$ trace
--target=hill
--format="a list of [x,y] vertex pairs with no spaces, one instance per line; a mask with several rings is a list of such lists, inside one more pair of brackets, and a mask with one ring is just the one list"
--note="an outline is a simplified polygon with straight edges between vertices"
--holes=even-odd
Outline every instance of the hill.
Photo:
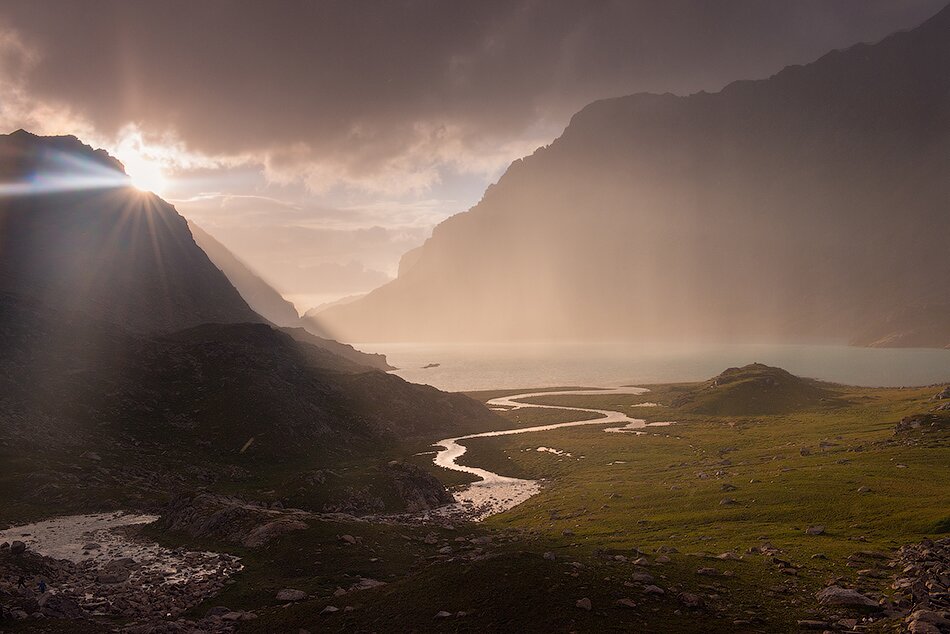
[[950,18],[949,7],[914,30],[828,54],[809,65],[790,67],[763,81],[737,81],[719,92],[685,96],[642,94],[594,102],[575,115],[560,139],[514,163],[476,206],[441,223],[392,282],[347,305],[330,307],[316,316],[330,336],[357,341],[427,341],[682,339],[853,340],[895,311],[924,304],[939,307],[939,323],[950,324],[950,253],[946,248],[946,203],[950,194]]
[[690,387],[686,393],[678,396],[673,401],[673,405],[686,412],[722,416],[768,415],[788,413],[808,410],[835,402],[834,393],[817,381],[795,376],[783,369],[758,363],[754,363],[741,367],[729,368],[710,380]]
[[176,489],[199,486],[238,491],[280,490],[282,496],[298,495],[297,503],[317,509],[333,501],[325,475],[307,481],[308,474],[345,465],[335,494],[351,498],[355,477],[371,489],[389,476],[372,465],[385,463],[396,448],[425,445],[441,435],[471,432],[506,424],[481,404],[462,395],[447,394],[350,361],[265,324],[207,324],[148,338],[79,314],[61,314],[27,298],[0,293],[0,492],[11,509],[31,505],[39,489],[48,485],[42,498],[43,510],[98,507],[110,496],[132,506],[159,501]]

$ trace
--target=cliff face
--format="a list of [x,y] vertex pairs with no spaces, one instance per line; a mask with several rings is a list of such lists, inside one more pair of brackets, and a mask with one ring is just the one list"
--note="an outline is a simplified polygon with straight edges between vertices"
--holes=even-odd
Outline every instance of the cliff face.
[[0,198],[0,291],[31,297],[52,308],[84,313],[138,332],[169,331],[205,323],[262,322],[262,318],[252,310],[221,271],[196,244],[186,222],[173,207],[155,195],[143,193],[128,186],[122,165],[100,150],[94,150],[72,137],[40,137],[21,131],[0,137],[0,174],[13,191]]
[[736,82],[717,94],[700,93],[686,97],[644,94],[596,102],[578,113],[558,141],[513,164],[477,206],[442,223],[395,280],[354,303],[325,310],[317,316],[327,333],[350,340],[452,340],[660,338],[822,337],[851,340],[904,306],[950,306],[950,253],[947,249],[950,157],[950,7],[921,26],[874,44],[833,52],[808,65],[788,68],[766,80]]

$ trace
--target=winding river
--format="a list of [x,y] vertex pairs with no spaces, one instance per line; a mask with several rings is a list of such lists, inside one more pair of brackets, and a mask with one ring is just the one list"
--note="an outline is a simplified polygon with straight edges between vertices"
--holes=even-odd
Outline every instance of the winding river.
[[[447,515],[462,515],[477,520],[505,511],[523,502],[540,491],[541,485],[539,481],[508,477],[480,468],[458,464],[457,460],[466,453],[466,447],[459,442],[471,439],[547,431],[559,428],[588,425],[615,425],[602,431],[616,433],[642,433],[642,429],[648,426],[662,426],[670,423],[648,423],[642,419],[632,418],[620,411],[527,403],[523,401],[532,397],[566,395],[600,395],[623,394],[639,395],[647,392],[647,388],[630,387],[578,390],[529,392],[488,400],[487,405],[491,408],[508,411],[516,409],[533,408],[553,409],[598,414],[596,419],[556,423],[539,426],[478,433],[441,440],[433,445],[440,448],[434,458],[434,464],[448,469],[467,473],[477,476],[479,480],[454,493],[456,504],[443,507],[440,512]],[[549,447],[540,449],[550,451]]]

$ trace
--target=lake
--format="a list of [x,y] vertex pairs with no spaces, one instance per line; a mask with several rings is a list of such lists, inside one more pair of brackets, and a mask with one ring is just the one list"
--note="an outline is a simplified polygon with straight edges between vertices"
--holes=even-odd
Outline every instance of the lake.
[[[384,343],[380,344],[355,344],[360,350],[387,354],[390,364],[400,368],[394,373],[412,382],[428,384],[449,391],[566,386],[609,386],[702,380],[717,374],[727,367],[759,362],[783,368],[797,375],[860,386],[911,386],[950,382],[950,349],[873,349],[839,345],[713,344],[640,344],[636,343],[594,344],[432,344]],[[428,364],[440,365],[423,369]]]

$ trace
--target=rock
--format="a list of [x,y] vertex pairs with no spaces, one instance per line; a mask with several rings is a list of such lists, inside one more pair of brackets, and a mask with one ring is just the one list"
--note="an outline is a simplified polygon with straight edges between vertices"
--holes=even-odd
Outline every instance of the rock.
[[424,537],[423,542],[428,545],[434,545],[438,543],[439,539],[438,535],[434,532],[430,532]]
[[706,576],[720,576],[722,573],[717,569],[709,567],[704,567],[697,570],[696,573],[697,575]]
[[416,513],[454,503],[454,497],[438,479],[427,471],[410,463],[395,461],[390,461],[387,466],[385,473],[390,479],[398,495],[403,500],[407,513]]
[[725,483],[721,485],[720,490],[723,492],[729,492],[737,490],[737,487],[734,485],[729,483]]
[[592,604],[590,599],[585,597],[577,600],[575,606],[580,609],[588,611],[592,611]]
[[646,594],[662,595],[666,592],[661,588],[655,585],[648,585],[643,588],[643,592]]
[[813,526],[809,526],[804,532],[808,535],[816,536],[821,535],[825,533],[825,527],[822,525],[817,525]]
[[233,611],[224,606],[216,606],[209,609],[206,613],[206,617],[220,617]]
[[912,623],[910,622],[919,621],[929,623],[937,627],[950,630],[950,618],[944,616],[932,610],[917,610],[910,614],[905,620],[905,622]]
[[448,618],[452,618],[453,614],[447,611],[440,611],[435,614],[434,618],[439,619]]
[[872,608],[877,608],[878,604],[875,601],[853,589],[848,589],[834,585],[823,589],[816,594],[817,599],[821,605],[834,606]]
[[671,560],[668,556],[664,555],[659,555],[653,560],[657,564],[666,564],[671,562]]
[[654,582],[653,576],[648,573],[644,572],[636,572],[631,575],[631,580],[640,583],[649,584]]
[[937,400],[950,399],[950,386],[946,386],[941,392],[939,392],[932,397],[932,400]]
[[552,561],[556,560],[556,555],[552,552],[548,551],[543,553],[543,559],[550,561]]
[[697,595],[687,592],[681,592],[677,597],[680,602],[685,606],[689,608],[696,608],[702,606],[702,599]]
[[614,603],[620,607],[630,608],[634,608],[637,606],[636,602],[629,598],[621,598]]
[[737,505],[738,503],[735,499],[731,498],[725,498],[720,501],[719,505],[724,506],[726,506]]
[[736,554],[732,552],[726,552],[717,556],[716,558],[722,560],[729,560],[738,561],[742,559]]
[[919,621],[913,621],[908,625],[907,630],[908,634],[943,634],[937,626],[927,622],[917,620]]
[[101,549],[101,545],[97,543],[93,542],[89,542],[91,543],[88,543],[83,546],[83,550],[89,551],[93,550],[97,550]]
[[354,545],[358,542],[354,536],[347,534],[345,534],[338,537],[340,541],[349,545]]
[[276,595],[276,600],[282,602],[296,602],[304,600],[308,595],[304,592],[296,589],[286,588],[279,591]]
[[21,554],[26,551],[26,546],[24,542],[19,540],[14,540],[10,545],[10,552],[15,555]]
[[328,605],[319,613],[322,615],[326,615],[335,613],[339,611],[339,609],[334,606],[330,605]]
[[859,493],[870,493],[871,491],[870,487],[866,486],[862,486],[857,489],[858,494]]
[[575,533],[571,530],[569,529],[565,529],[562,531],[562,535],[565,536],[573,536],[574,534]]
[[814,620],[798,620],[797,623],[798,627],[802,629],[807,629],[824,630],[830,627],[829,623],[824,621]]

